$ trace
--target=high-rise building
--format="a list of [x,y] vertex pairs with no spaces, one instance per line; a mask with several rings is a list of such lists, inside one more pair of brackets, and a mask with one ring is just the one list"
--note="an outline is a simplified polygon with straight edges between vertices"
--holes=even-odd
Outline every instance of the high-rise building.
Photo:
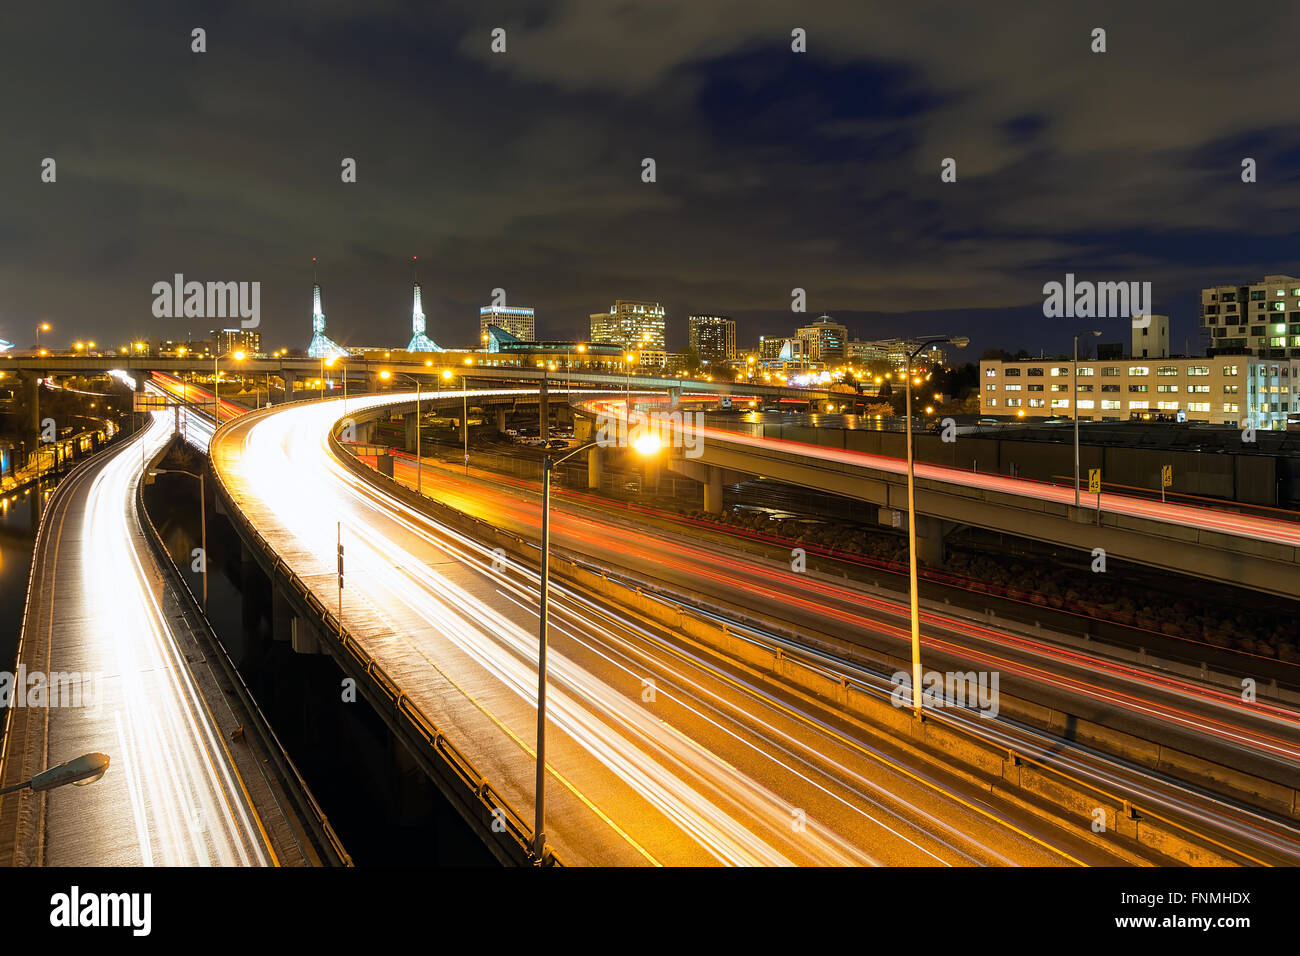
[[591,342],[614,344],[626,350],[649,350],[666,353],[665,332],[665,311],[659,302],[645,300],[616,300],[607,312],[590,314]]
[[726,316],[697,314],[688,316],[689,332],[689,345],[699,356],[704,364],[717,364],[732,360],[736,357],[735,334],[736,327],[734,320]]
[[523,341],[529,342],[536,341],[534,308],[528,307],[485,306],[480,309],[480,339],[485,342],[489,324],[493,325]]
[[421,289],[417,276],[413,285],[412,336],[406,348],[407,352],[440,352],[445,351],[426,334],[426,316],[422,309],[422,296]]
[[251,356],[262,356],[260,333],[252,329],[238,328],[230,329],[212,330],[210,334],[213,338],[217,355],[222,355],[236,351],[242,351]]
[[844,361],[847,357],[848,331],[846,327],[836,322],[829,315],[822,315],[811,324],[796,330],[796,337],[806,341],[806,352],[810,361],[825,363]]
[[1132,317],[1132,336],[1131,355],[1135,358],[1169,358],[1169,316],[1152,314]]
[[1275,359],[1300,357],[1300,279],[1285,275],[1270,275],[1257,282],[1244,285],[1218,285],[1202,289],[1200,324],[1210,354],[1248,353]]

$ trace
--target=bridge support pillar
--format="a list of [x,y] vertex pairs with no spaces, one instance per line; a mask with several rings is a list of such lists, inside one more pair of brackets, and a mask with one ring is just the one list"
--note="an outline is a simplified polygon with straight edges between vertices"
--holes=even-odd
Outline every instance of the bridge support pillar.
[[403,414],[404,430],[404,450],[409,453],[413,454],[416,450],[416,437],[419,426],[419,420],[415,412]]
[[292,624],[294,616],[288,600],[278,586],[273,586],[272,591],[272,638],[277,641],[289,641],[292,637]]
[[24,398],[29,418],[29,426],[33,435],[37,436],[36,440],[39,441],[40,424],[39,419],[39,401],[38,392],[41,373],[29,373],[24,376]]
[[539,392],[539,436],[544,439],[549,439],[549,404],[547,383],[544,378],[540,383]]
[[378,391],[379,383],[378,373],[370,371],[365,372],[365,380],[366,384],[365,389],[367,393],[375,393]]
[[284,385],[282,401],[286,403],[293,401],[294,392],[296,383],[296,375],[293,371],[283,370],[282,375]]
[[712,514],[721,514],[723,510],[723,496],[722,469],[715,466],[708,466],[708,471],[704,483],[704,512]]
[[643,472],[642,493],[657,494],[660,485],[661,465],[658,456],[646,458],[643,462]]
[[600,490],[604,467],[604,449],[596,445],[587,453],[588,489]]
[[506,421],[507,419],[505,407],[497,408],[495,413],[496,431],[499,435],[503,435],[506,430]]
[[291,624],[291,644],[293,652],[301,654],[320,654],[319,640],[314,626],[303,618],[293,617]]

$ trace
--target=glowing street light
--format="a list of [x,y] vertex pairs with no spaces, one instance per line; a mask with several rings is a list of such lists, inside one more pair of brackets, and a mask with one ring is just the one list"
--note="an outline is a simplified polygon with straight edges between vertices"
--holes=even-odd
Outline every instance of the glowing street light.
[[220,374],[218,364],[220,358],[228,356],[235,361],[243,361],[246,353],[242,350],[237,349],[214,357],[214,417],[218,426],[221,424],[220,415],[219,388]]
[[30,788],[36,792],[43,792],[67,785],[85,786],[96,782],[103,777],[109,767],[110,759],[108,755],[96,752],[83,755],[41,772],[24,782],[0,789],[0,795]]
[[[546,453],[543,464],[541,531],[539,638],[537,711],[535,809],[533,863],[539,866],[544,863],[545,843],[544,827],[545,817],[545,745],[549,584],[549,521],[551,476],[555,466],[600,444],[596,439],[586,443],[554,460]],[[662,447],[658,435],[647,430],[632,443],[633,450],[644,456],[654,455]]]
[[415,420],[416,440],[417,476],[417,493],[422,493],[422,471],[420,413],[420,404],[421,384],[419,380],[406,373],[399,372],[395,373],[388,370],[383,370],[379,373],[381,380],[389,381],[394,375],[398,375],[415,383],[417,395],[416,400],[416,416]]

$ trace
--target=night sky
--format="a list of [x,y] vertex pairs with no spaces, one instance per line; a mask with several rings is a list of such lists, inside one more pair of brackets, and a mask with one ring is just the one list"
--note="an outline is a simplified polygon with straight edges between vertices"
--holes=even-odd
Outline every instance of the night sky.
[[[443,346],[476,345],[478,308],[501,286],[509,304],[535,306],[540,337],[586,337],[588,316],[619,297],[661,299],[669,311],[669,346],[684,346],[689,311],[734,315],[742,346],[828,311],[863,337],[933,333],[970,334],[972,359],[987,347],[1064,349],[1073,331],[1098,323],[1042,317],[1042,284],[1065,278],[1152,281],[1156,311],[1172,313],[1176,351],[1195,331],[1200,286],[1300,271],[1300,4],[1090,2],[1069,13],[1052,3],[827,3],[712,0],[397,3],[263,2],[255,3],[9,3],[0,31],[0,337],[29,348],[37,321],[54,322],[53,342],[204,335],[214,321],[153,318],[151,285],[181,272],[190,280],[261,281],[264,344],[305,348],[310,335],[311,256],[318,256],[330,334],[342,343],[402,345],[410,335],[411,255],[418,255],[430,335]],[[789,313],[791,288],[807,289],[808,316]],[[1127,340],[1126,320],[1106,320],[1106,340]],[[358,182],[341,183],[342,158],[357,159]],[[1107,53],[1090,52],[1092,28],[1106,28]],[[957,183],[939,181],[943,158],[957,159]],[[1241,160],[1255,158],[1259,182],[1241,182]],[[506,53],[490,52],[492,28],[506,28]],[[807,30],[807,54],[790,51],[793,28]],[[192,28],[206,29],[207,53],[191,53]],[[57,160],[57,183],[40,182],[43,158]],[[658,182],[641,182],[642,158],[656,159]]]

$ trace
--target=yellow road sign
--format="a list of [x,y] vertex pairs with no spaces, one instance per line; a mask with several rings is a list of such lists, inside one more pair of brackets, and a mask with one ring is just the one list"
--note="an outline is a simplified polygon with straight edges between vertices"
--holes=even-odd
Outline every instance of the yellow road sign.
[[1167,488],[1172,486],[1172,465],[1163,465],[1161,475],[1162,487]]
[[1088,471],[1089,493],[1099,494],[1101,490],[1101,470],[1095,468]]

